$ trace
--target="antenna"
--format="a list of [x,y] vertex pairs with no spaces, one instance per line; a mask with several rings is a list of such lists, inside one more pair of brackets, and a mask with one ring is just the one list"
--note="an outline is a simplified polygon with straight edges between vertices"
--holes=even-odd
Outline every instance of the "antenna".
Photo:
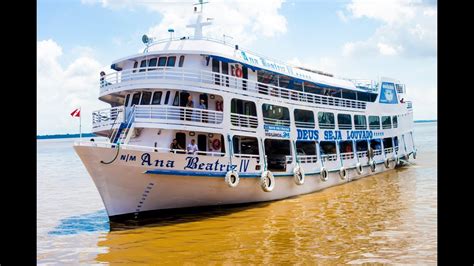
[[[199,3],[194,4],[194,10],[198,15],[195,24],[187,25],[187,27],[194,28],[195,30],[194,38],[197,39],[201,39],[203,36],[202,32],[202,28],[205,26],[211,25],[212,23],[212,18],[208,18],[207,17],[206,22],[202,22],[202,15],[203,5],[208,3],[210,2],[203,2],[203,0],[199,0]],[[201,5],[201,11],[198,12],[196,6],[197,5]]]
[[170,34],[170,40],[174,39],[173,38],[174,29],[170,28],[169,27],[168,31]]

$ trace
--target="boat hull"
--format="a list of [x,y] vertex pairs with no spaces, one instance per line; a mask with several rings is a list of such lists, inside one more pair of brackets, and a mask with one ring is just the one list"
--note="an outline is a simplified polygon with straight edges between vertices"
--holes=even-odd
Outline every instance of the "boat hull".
[[260,185],[260,172],[256,171],[241,175],[239,185],[233,188],[228,186],[224,179],[224,175],[216,174],[211,175],[204,171],[162,171],[154,172],[154,168],[139,161],[130,165],[119,157],[125,154],[134,154],[138,159],[143,152],[133,151],[119,151],[114,148],[108,148],[85,146],[74,146],[75,149],[95,183],[110,218],[127,217],[140,218],[140,214],[152,211],[166,210],[182,208],[238,204],[276,200],[313,192],[393,169],[395,162],[388,168],[384,167],[383,162],[378,162],[375,172],[371,172],[367,164],[363,162],[363,173],[359,175],[355,168],[348,168],[346,180],[341,178],[337,169],[329,169],[327,181],[322,180],[319,172],[306,171],[304,184],[297,186],[292,173],[274,173],[275,179],[274,191],[268,192],[263,191]]

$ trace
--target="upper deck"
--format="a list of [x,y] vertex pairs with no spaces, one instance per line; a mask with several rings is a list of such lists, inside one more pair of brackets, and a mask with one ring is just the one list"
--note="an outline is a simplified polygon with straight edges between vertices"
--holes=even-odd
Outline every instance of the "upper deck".
[[204,55],[229,63],[238,63],[254,71],[260,70],[288,77],[301,82],[310,82],[323,87],[329,87],[359,91],[363,91],[377,93],[378,81],[362,79],[351,79],[339,77],[321,71],[313,70],[297,66],[250,51],[241,48],[237,45],[232,45],[226,41],[203,37],[199,38],[187,37],[176,39],[168,39],[160,40],[155,42],[145,49],[144,53],[133,55],[119,59],[113,62],[112,69],[119,71],[125,69],[128,61],[143,57],[152,57],[156,55],[169,54]]

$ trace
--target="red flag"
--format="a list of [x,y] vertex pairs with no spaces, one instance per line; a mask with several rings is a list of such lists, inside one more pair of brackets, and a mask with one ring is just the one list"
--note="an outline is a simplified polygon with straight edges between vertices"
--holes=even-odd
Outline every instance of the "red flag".
[[70,115],[73,117],[80,117],[80,108],[75,109],[73,112],[72,111]]

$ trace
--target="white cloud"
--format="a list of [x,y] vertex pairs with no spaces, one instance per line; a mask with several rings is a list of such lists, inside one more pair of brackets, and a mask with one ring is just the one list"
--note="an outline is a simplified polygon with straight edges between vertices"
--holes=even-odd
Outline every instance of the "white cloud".
[[[213,18],[214,25],[204,27],[203,31],[206,36],[222,39],[223,34],[233,37],[233,42],[237,42],[241,44],[247,44],[255,40],[260,36],[267,37],[272,37],[277,35],[286,33],[287,29],[287,23],[286,18],[278,13],[284,0],[263,0],[259,1],[241,0],[217,0],[204,6],[203,18]],[[153,2],[149,1],[109,0],[82,0],[83,4],[99,3],[104,7],[113,9],[122,8],[134,9],[143,8],[151,12],[162,14],[162,19],[158,25],[150,27],[148,34],[159,39],[169,37],[168,29],[172,27],[175,31],[175,36],[188,36],[193,35],[193,30],[185,26],[195,22],[196,18],[191,5],[197,1],[191,0],[186,0],[178,2],[168,1]]]
[[382,1],[360,0],[354,0],[345,7],[348,14],[338,14],[341,19],[349,17],[353,19],[357,19],[366,18],[381,22],[381,26],[377,28],[373,35],[366,40],[359,40],[346,43],[342,48],[343,55],[348,56],[358,55],[361,56],[371,56],[376,55],[389,56],[398,55],[411,57],[415,56],[430,57],[436,56],[437,50],[437,11],[436,7],[426,4],[419,0],[388,0]]
[[87,54],[93,53],[91,49],[84,46],[73,50],[76,51],[81,51],[72,63],[65,67],[60,64],[59,60],[63,54],[62,48],[53,39],[37,41],[37,130],[38,134],[72,133],[78,133],[78,118],[71,117],[70,114],[75,108],[81,107],[82,127],[82,132],[91,132],[91,113],[95,110],[108,107],[108,105],[98,100],[99,90],[99,71],[106,69],[99,62]]

